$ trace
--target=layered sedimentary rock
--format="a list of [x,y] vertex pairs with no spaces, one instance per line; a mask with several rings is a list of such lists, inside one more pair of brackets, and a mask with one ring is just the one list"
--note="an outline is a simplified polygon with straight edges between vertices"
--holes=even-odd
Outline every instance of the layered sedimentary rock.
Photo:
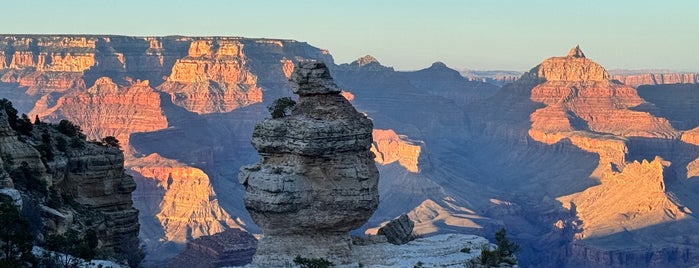
[[[575,231],[573,246],[577,252],[569,251],[569,264],[580,262],[589,257],[579,251],[586,247],[598,253],[607,250],[609,254],[618,249],[619,258],[632,258],[637,250],[658,239],[649,228],[655,225],[674,224],[671,228],[681,232],[687,228],[677,223],[686,217],[683,207],[665,186],[667,170],[671,163],[662,159],[627,162],[630,148],[660,148],[680,137],[680,133],[673,128],[668,120],[636,108],[647,104],[632,87],[615,82],[602,67],[584,57],[583,53],[577,47],[572,49],[568,56],[550,58],[523,76],[523,80],[534,82],[530,99],[545,106],[537,109],[530,115],[531,125],[529,136],[534,140],[548,144],[554,144],[565,141],[585,151],[599,155],[598,167],[589,175],[599,180],[599,184],[576,193],[558,198],[561,203],[574,214],[577,220],[560,226],[570,225]],[[624,232],[633,232],[634,243],[618,248],[613,237]],[[596,265],[627,265],[636,261],[620,262],[597,260]],[[658,248],[671,249],[678,245],[671,242],[661,244]],[[692,263],[687,260],[668,263]],[[657,154],[666,154],[663,150]]]
[[257,244],[257,240],[250,234],[239,229],[230,229],[214,235],[201,237],[187,243],[186,249],[170,261],[168,267],[198,268],[240,266],[250,263],[255,252]]
[[699,74],[695,73],[654,73],[649,73],[627,74],[618,74],[612,75],[612,78],[632,87],[636,87],[644,85],[652,85],[675,84],[695,84],[699,83]]
[[205,39],[192,42],[187,57],[177,60],[168,79],[159,88],[171,95],[173,103],[200,114],[219,112],[228,112],[234,109],[262,101],[262,91],[257,85],[257,77],[250,72],[245,65],[245,56],[242,52],[243,44],[235,39],[228,40],[224,39],[209,40]]
[[560,199],[566,206],[576,211],[583,224],[582,232],[578,233],[579,239],[601,237],[616,233],[635,230],[645,227],[671,221],[680,220],[688,216],[678,205],[673,203],[666,193],[665,183],[663,173],[665,169],[670,163],[661,158],[657,158],[652,161],[635,161],[626,165],[621,172],[610,174],[602,178],[602,185],[592,187],[570,197],[564,197]]
[[[33,222],[41,233],[37,241],[41,241],[50,235],[61,235],[70,230],[78,231],[79,237],[84,237],[89,230],[94,232],[98,242],[96,250],[102,251],[121,261],[128,261],[130,265],[137,266],[143,257],[139,247],[138,234],[139,230],[138,211],[133,206],[131,195],[136,186],[132,177],[125,174],[124,167],[124,156],[118,149],[86,142],[78,137],[69,137],[59,132],[55,126],[44,124],[35,124],[31,133],[19,137],[10,127],[3,108],[0,112],[0,149],[1,161],[5,170],[10,170],[10,183],[4,183],[4,187],[18,189],[23,199],[23,214]],[[70,141],[70,147],[67,146],[66,141]]]
[[[135,197],[148,215],[154,214],[163,233],[165,240],[182,243],[203,236],[212,235],[231,228],[243,228],[219,204],[210,182],[209,176],[201,170],[178,162],[174,160],[164,158],[156,154],[132,160],[130,167],[140,179],[150,181],[149,189],[140,190]],[[159,241],[154,241],[158,232],[150,229],[154,227],[149,225],[142,236],[150,246],[155,246]],[[159,188],[162,192],[162,196],[156,196]]]
[[595,133],[603,133],[621,136],[631,136],[673,138],[679,136],[666,119],[655,117],[648,113],[635,111],[629,109],[644,103],[634,88],[611,81],[609,75],[601,66],[586,58],[580,49],[577,47],[572,49],[566,57],[557,57],[549,58],[523,76],[529,79],[546,81],[534,87],[531,91],[531,100],[547,105],[531,114],[532,126],[532,131],[553,132],[588,131]]
[[419,172],[418,161],[420,155],[421,147],[419,143],[407,139],[406,137],[397,135],[394,130],[386,130],[374,129],[372,135],[374,141],[371,148],[375,155],[375,161],[380,164],[386,165],[397,161],[401,166],[405,167],[408,171],[416,173]]
[[385,236],[389,243],[399,245],[409,242],[412,237],[412,233],[414,225],[414,222],[409,218],[407,214],[404,214],[392,220],[382,227],[378,229],[377,235],[381,235]]
[[294,92],[299,95],[299,101],[294,107],[290,116],[267,119],[257,124],[253,132],[252,143],[261,156],[260,163],[240,169],[239,180],[246,187],[245,204],[253,219],[264,232],[252,263],[263,266],[290,266],[296,256],[311,258],[323,257],[338,263],[348,263],[350,259],[350,241],[348,232],[362,225],[378,207],[378,174],[370,148],[372,141],[372,122],[354,109],[350,103],[341,95],[324,64],[313,62],[299,63],[290,79]]
[[55,100],[50,100],[50,95],[46,95],[39,100],[34,108],[29,114],[39,116],[43,120],[57,122],[65,118],[83,127],[82,129],[89,139],[99,140],[107,136],[113,136],[117,138],[124,148],[128,148],[130,133],[154,131],[166,128],[168,124],[161,108],[160,94],[150,87],[147,81],[137,82],[127,86],[119,86],[107,77],[102,77],[96,81],[94,85],[87,89],[74,89]]

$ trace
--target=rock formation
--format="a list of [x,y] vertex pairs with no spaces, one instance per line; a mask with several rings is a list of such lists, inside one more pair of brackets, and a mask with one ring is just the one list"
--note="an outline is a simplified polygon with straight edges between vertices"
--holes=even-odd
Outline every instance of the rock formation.
[[203,236],[187,243],[186,249],[175,257],[167,266],[173,268],[181,267],[184,268],[211,268],[235,266],[242,266],[251,262],[257,246],[257,240],[250,234],[239,229],[234,228],[209,236]]
[[644,85],[653,85],[676,84],[695,84],[699,83],[699,73],[661,73],[650,72],[646,73],[615,74],[611,78],[633,87],[638,87]]
[[633,111],[632,108],[644,103],[634,88],[625,85],[616,83],[610,79],[609,75],[601,66],[586,58],[579,47],[574,47],[566,57],[554,57],[546,60],[523,76],[534,81],[545,81],[535,86],[531,91],[531,100],[547,106],[537,110],[531,115],[532,126],[530,132],[532,137],[538,138],[556,132],[588,131],[593,133],[610,134],[627,137],[631,136],[673,138],[679,136],[666,119],[655,117],[646,112]]
[[420,156],[421,146],[416,142],[408,140],[406,137],[402,137],[398,135],[392,130],[385,130],[375,129],[372,134],[374,141],[371,148],[372,152],[376,155],[375,160],[377,163],[385,165],[390,163],[397,162],[411,172],[419,173],[418,160]]
[[392,220],[378,230],[377,235],[382,235],[387,238],[388,242],[396,245],[400,245],[409,242],[412,237],[412,233],[414,225],[413,221],[409,218],[407,214],[404,214]]
[[189,56],[182,59],[177,60],[167,81],[161,85],[160,89],[171,94],[172,102],[189,110],[201,114],[219,112],[228,112],[234,109],[262,101],[262,91],[257,85],[257,78],[245,66],[245,56],[242,52],[243,44],[235,40],[200,40],[192,42],[189,51]]
[[99,140],[107,136],[114,136],[119,140],[122,147],[128,150],[130,133],[153,131],[166,128],[168,124],[160,106],[161,101],[159,93],[149,86],[147,81],[137,83],[127,86],[119,86],[106,76],[98,79],[92,87],[85,89],[76,88],[70,90],[56,100],[49,100],[50,95],[46,95],[41,98],[29,114],[37,115],[44,121],[57,122],[63,119],[67,119],[81,126],[88,139]]
[[130,265],[137,266],[143,257],[139,247],[138,234],[139,230],[138,211],[133,206],[131,195],[136,186],[132,178],[124,173],[124,157],[121,151],[115,148],[87,142],[80,138],[81,133],[71,137],[59,131],[56,126],[45,124],[34,124],[30,133],[18,135],[11,127],[4,109],[0,109],[0,163],[10,176],[3,178],[3,193],[9,193],[10,198],[20,192],[23,209],[23,215],[30,220],[39,234],[36,241],[45,242],[49,235],[62,235],[71,230],[77,231],[80,237],[85,237],[88,232],[94,232],[97,242],[97,249],[106,253],[120,261],[128,261]]
[[[184,243],[198,237],[216,234],[230,228],[242,228],[219,204],[210,182],[209,176],[201,170],[155,154],[146,157],[135,159],[130,165],[130,169],[137,175],[154,183],[147,185],[143,185],[144,189],[140,190],[134,195],[134,199],[139,200],[143,210],[149,215],[154,214],[166,240],[180,243]],[[146,229],[143,238],[156,237],[156,231]],[[146,241],[149,246],[156,247],[159,241]],[[155,194],[159,190],[163,191],[162,197]]]
[[290,79],[294,93],[299,94],[299,99],[290,116],[267,119],[257,124],[253,133],[252,143],[261,156],[260,163],[240,169],[239,180],[246,187],[245,204],[253,219],[264,231],[252,263],[263,266],[289,266],[297,255],[307,258],[325,258],[337,263],[349,263],[351,254],[349,231],[359,227],[371,216],[378,206],[378,172],[373,160],[373,153],[369,150],[371,145],[372,122],[354,109],[348,101],[340,95],[340,90],[334,83],[325,65],[317,62],[305,62],[298,65]]

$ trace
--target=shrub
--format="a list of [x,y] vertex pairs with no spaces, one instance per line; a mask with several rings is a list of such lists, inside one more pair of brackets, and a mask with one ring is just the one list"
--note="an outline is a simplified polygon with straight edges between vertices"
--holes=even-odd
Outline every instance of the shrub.
[[11,128],[14,129],[16,128],[16,124],[18,119],[17,113],[19,112],[13,107],[12,102],[7,99],[3,98],[4,99],[0,99],[0,108],[4,109],[8,117],[8,121]]
[[120,148],[119,140],[112,136],[107,136],[101,140],[101,142],[104,146],[109,147],[116,148]]
[[68,151],[67,150],[67,142],[64,137],[59,136],[55,138],[56,140],[56,147],[59,151],[64,152]]
[[43,158],[49,161],[53,160],[54,156],[53,152],[50,146],[45,143],[43,143],[34,147],[40,152],[40,153],[42,157]]
[[21,134],[27,136],[31,135],[31,131],[33,130],[33,125],[31,121],[26,114],[22,114],[21,119],[16,120],[16,123],[14,129]]
[[304,258],[300,256],[296,256],[295,260],[294,258],[294,263],[298,264],[302,268],[324,268],[335,267],[334,263],[323,258]]
[[78,137],[74,137],[71,139],[70,146],[72,148],[80,149],[85,147],[85,144],[83,140]]
[[294,100],[289,97],[284,97],[276,100],[269,106],[267,107],[273,119],[274,118],[279,118],[284,117],[288,115],[290,115],[291,111],[296,104]]
[[8,203],[0,202],[0,240],[4,242],[0,247],[3,253],[0,259],[0,267],[25,267],[27,263],[36,264],[36,260],[31,251],[32,247],[33,238],[31,234],[29,221],[22,217],[17,209]]
[[46,247],[50,250],[68,254],[82,259],[91,260],[96,256],[96,248],[98,244],[96,233],[90,230],[86,232],[84,236],[80,237],[77,231],[71,229],[62,235],[49,235]]
[[80,127],[74,124],[68,120],[62,119],[59,123],[57,127],[58,131],[70,137],[80,137],[82,134],[83,136],[82,131]]
[[502,228],[495,233],[495,237],[497,248],[494,250],[490,250],[488,246],[484,245],[482,249],[480,259],[482,264],[492,266],[496,266],[503,262],[513,265],[516,264],[513,254],[520,249],[518,244],[511,242],[506,238],[506,232],[504,228]]

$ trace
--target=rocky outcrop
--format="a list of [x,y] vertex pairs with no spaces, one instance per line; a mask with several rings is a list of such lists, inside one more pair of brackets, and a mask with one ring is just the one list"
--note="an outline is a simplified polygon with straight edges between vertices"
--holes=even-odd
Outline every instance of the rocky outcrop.
[[407,243],[411,240],[414,223],[408,216],[406,213],[386,223],[387,224],[382,227],[378,229],[377,235],[382,235],[386,237],[388,242],[397,245],[399,245]]
[[418,238],[403,245],[395,245],[388,243],[377,243],[366,245],[355,245],[353,248],[354,258],[360,266],[369,267],[413,267],[417,266],[432,267],[468,267],[466,264],[480,255],[482,247],[490,244],[486,239],[478,236],[459,234],[442,234],[423,238]]
[[[142,237],[151,247],[155,248],[164,241],[159,241],[161,233],[151,229],[161,229],[165,240],[181,243],[187,242],[199,237],[213,235],[231,228],[243,228],[219,204],[208,175],[201,170],[155,154],[146,157],[135,159],[130,163],[130,168],[140,180],[149,181],[143,183],[154,189],[143,189],[134,194],[134,198],[140,203],[147,215],[154,215],[158,222],[152,227],[146,218],[144,221],[149,223],[145,228]],[[163,190],[162,196],[154,195],[158,188]]]
[[586,58],[578,46],[570,50],[569,56],[549,58],[523,76],[532,79],[546,81],[539,84],[531,90],[531,100],[547,105],[531,114],[532,130],[547,132],[589,131],[600,133],[606,133],[622,136],[634,136],[672,138],[677,137],[677,133],[666,119],[655,117],[645,112],[634,111],[630,109],[644,103],[633,88],[611,81],[609,75],[601,66]]
[[257,124],[253,132],[252,143],[261,156],[261,161],[255,165],[243,167],[240,172],[239,179],[246,189],[244,202],[254,221],[259,225],[263,232],[253,263],[262,266],[290,266],[296,256],[311,258],[323,257],[337,263],[349,263],[351,257],[349,231],[362,225],[378,207],[378,174],[370,148],[371,144],[372,122],[354,109],[350,103],[341,95],[324,64],[313,62],[299,63],[290,79],[294,93],[299,94],[299,99],[290,116],[268,119]]
[[386,130],[374,129],[372,135],[374,141],[371,148],[372,152],[375,154],[375,161],[380,164],[385,165],[392,163],[397,162],[411,172],[419,173],[418,160],[420,156],[421,146],[418,142],[408,140],[405,136],[400,136],[390,129]]
[[230,229],[214,235],[201,237],[187,243],[186,249],[171,260],[167,267],[198,268],[209,268],[237,266],[242,266],[250,263],[255,252],[257,244],[257,240],[250,234],[239,229]]
[[18,190],[22,197],[23,214],[34,224],[34,228],[39,232],[38,241],[44,241],[50,235],[61,235],[70,230],[76,230],[82,238],[89,231],[95,232],[98,243],[96,250],[102,251],[121,261],[127,262],[136,267],[143,257],[139,247],[138,232],[139,232],[138,211],[133,206],[131,195],[136,186],[132,178],[124,173],[124,157],[121,151],[112,147],[85,142],[79,136],[69,137],[58,131],[56,127],[48,124],[34,124],[30,134],[18,136],[10,127],[4,109],[0,109],[0,153],[4,169],[9,171],[11,182],[4,185],[6,188]]
[[115,136],[124,148],[129,148],[130,133],[154,131],[166,128],[168,124],[161,108],[160,94],[150,87],[147,81],[137,82],[127,86],[119,86],[106,76],[97,80],[93,86],[87,89],[74,89],[67,92],[56,100],[50,100],[50,95],[46,95],[39,100],[34,108],[29,114],[39,116],[42,120],[57,122],[63,119],[67,119],[81,126],[88,139],[99,140],[107,136]]
[[202,114],[218,112],[228,112],[234,109],[262,101],[262,91],[257,85],[257,77],[250,72],[245,65],[246,59],[242,52],[243,44],[235,39],[222,39],[210,40],[205,39],[192,42],[189,51],[188,57],[177,60],[167,81],[158,88],[169,93],[174,103],[196,113]]
[[687,216],[685,212],[667,196],[663,173],[666,167],[670,163],[660,158],[656,158],[652,161],[637,161],[627,164],[622,172],[610,174],[602,178],[601,185],[589,188],[582,192],[569,197],[563,197],[559,199],[570,208],[576,211],[579,219],[583,222],[582,232],[578,234],[580,239],[604,236],[625,231],[631,231],[658,224],[682,219]]
[[648,73],[617,74],[612,75],[612,79],[619,81],[624,84],[634,87],[645,85],[681,84],[695,84],[699,83],[699,73],[653,73]]

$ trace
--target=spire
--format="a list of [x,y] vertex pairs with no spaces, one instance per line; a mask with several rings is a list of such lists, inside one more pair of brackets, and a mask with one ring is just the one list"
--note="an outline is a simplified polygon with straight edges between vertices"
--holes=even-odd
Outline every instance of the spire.
[[578,45],[575,46],[575,47],[570,50],[567,56],[567,57],[580,58],[586,58],[585,55]]

